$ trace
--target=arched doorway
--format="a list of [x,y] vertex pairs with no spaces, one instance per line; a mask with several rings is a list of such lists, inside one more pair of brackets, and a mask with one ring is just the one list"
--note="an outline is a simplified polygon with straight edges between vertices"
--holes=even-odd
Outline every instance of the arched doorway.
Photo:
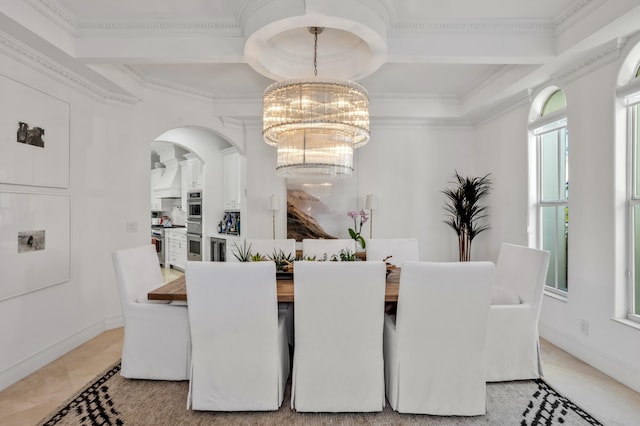
[[[152,141],[150,157],[151,163],[152,208],[161,208],[159,213],[151,212],[152,216],[168,216],[172,224],[181,227],[188,225],[188,193],[197,191],[202,195],[201,202],[202,213],[198,228],[200,232],[200,239],[191,234],[191,239],[187,236],[185,243],[188,253],[191,245],[198,244],[202,260],[210,260],[209,237],[216,234],[218,223],[224,215],[224,170],[225,152],[234,147],[230,142],[213,130],[200,127],[179,127],[165,131]],[[166,267],[171,265],[170,252],[166,250],[162,262]],[[165,229],[162,233],[173,235],[175,230]],[[164,246],[165,250],[172,248],[165,238]],[[157,195],[163,197],[158,200]]]

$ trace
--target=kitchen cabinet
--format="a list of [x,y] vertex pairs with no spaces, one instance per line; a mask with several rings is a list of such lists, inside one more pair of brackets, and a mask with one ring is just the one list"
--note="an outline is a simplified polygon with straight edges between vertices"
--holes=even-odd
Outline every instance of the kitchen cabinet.
[[183,174],[183,190],[202,189],[203,183],[203,164],[193,153],[189,153],[184,155],[187,160],[183,164],[183,170],[185,170],[185,174]]
[[175,199],[159,198],[151,198],[151,211],[168,212],[173,210],[174,205],[178,205],[179,200]]
[[152,169],[150,176],[150,208],[151,211],[161,211],[161,199],[155,197],[154,193],[154,189],[157,185],[161,178],[162,173],[162,169]]
[[237,210],[241,208],[242,190],[242,158],[238,152],[232,149],[223,151],[224,155],[224,210]]
[[165,229],[165,235],[166,247],[168,247],[168,263],[170,266],[184,271],[187,260],[187,247],[186,228],[178,228],[176,229]]

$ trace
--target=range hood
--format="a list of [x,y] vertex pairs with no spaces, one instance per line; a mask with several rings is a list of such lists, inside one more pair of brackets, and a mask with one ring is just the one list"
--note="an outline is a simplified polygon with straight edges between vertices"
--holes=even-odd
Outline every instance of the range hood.
[[181,175],[179,167],[172,167],[170,168],[165,168],[158,182],[153,189],[153,198],[181,198]]
[[187,150],[174,144],[167,142],[154,141],[151,145],[152,152],[157,154],[156,158],[152,157],[152,164],[155,158],[156,162],[152,166],[152,198],[181,198],[182,194],[181,175],[179,164],[180,161],[184,160],[184,154],[188,152]]

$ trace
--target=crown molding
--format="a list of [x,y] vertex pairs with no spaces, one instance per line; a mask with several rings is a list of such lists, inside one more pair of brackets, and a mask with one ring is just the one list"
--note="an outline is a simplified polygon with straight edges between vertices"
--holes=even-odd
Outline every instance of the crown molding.
[[409,34],[422,33],[439,33],[482,34],[494,33],[511,34],[551,34],[558,35],[565,31],[604,4],[608,0],[576,0],[573,4],[552,20],[536,19],[523,19],[463,20],[449,20],[418,22],[396,22],[391,25],[391,31],[396,32],[401,36],[403,32]]
[[399,22],[392,24],[390,31],[395,35],[427,33],[490,34],[498,33],[507,34],[526,34],[553,33],[555,26],[553,22],[545,20],[509,19],[493,19],[491,20],[447,20],[416,22]]
[[187,22],[167,22],[149,21],[127,22],[100,21],[90,22],[92,21],[78,22],[74,28],[74,35],[92,37],[92,36],[117,35],[124,33],[128,36],[144,36],[167,35],[168,32],[171,35],[212,34],[230,36],[242,36],[241,30],[233,19],[221,19],[217,21]]
[[103,89],[68,69],[53,61],[33,49],[5,34],[0,33],[0,51],[8,56],[29,67],[35,70],[51,77],[69,86],[76,88],[93,97],[104,101],[132,105],[136,104],[139,100],[135,97],[113,93]]
[[399,101],[416,102],[435,101],[449,103],[460,103],[460,98],[455,95],[435,95],[427,94],[409,93],[405,92],[401,93],[387,92],[379,92],[375,94],[369,94],[370,101],[392,101],[396,100]]
[[220,119],[224,127],[227,128],[231,129],[240,130],[244,129],[244,125],[242,120],[230,117],[221,116]]
[[474,129],[482,126],[487,123],[492,121],[515,109],[530,104],[530,93],[527,89],[520,92],[501,101],[479,113],[473,114],[471,120]]
[[551,75],[552,78],[564,84],[568,83],[603,66],[620,57],[621,52],[627,42],[628,38],[618,38],[602,45],[597,48],[592,50],[574,62]]
[[[79,21],[76,16],[55,0],[22,0],[74,35],[93,36],[126,31],[129,35],[163,33],[169,32],[176,33],[223,33],[229,35],[242,36],[242,23],[246,18],[268,4],[270,0],[246,1],[240,8],[238,19],[230,18],[213,21],[191,22],[158,22],[150,21],[128,22],[100,21]],[[517,34],[548,33],[559,34],[578,22],[608,0],[577,0],[570,7],[553,20],[532,19],[458,20],[439,20],[419,22],[392,22],[388,24],[391,33],[459,33],[463,34],[492,33]],[[388,22],[393,13],[393,8],[386,0],[372,4],[359,0],[362,3],[373,9]]]
[[76,16],[56,1],[52,0],[22,0],[56,24],[60,26],[69,33],[73,33],[76,26]]
[[235,19],[229,18],[212,21],[190,22],[167,22],[149,21],[127,22],[101,21],[79,21],[76,16],[55,0],[23,0],[52,21],[62,27],[70,34],[74,36],[102,36],[115,33],[126,32],[128,36],[141,35],[154,35],[170,33],[175,35],[184,34],[209,34],[241,36],[242,32]]
[[372,117],[370,121],[370,127],[375,128],[375,127],[396,128],[401,129],[410,127],[413,128],[426,128],[449,129],[457,129],[455,130],[465,129],[469,130],[473,129],[473,123],[469,120],[462,118],[432,118],[418,117],[402,118],[380,117]]
[[561,34],[566,31],[574,25],[582,20],[602,5],[608,1],[606,0],[576,0],[572,5],[563,12],[554,20],[555,34],[556,36]]
[[126,64],[119,67],[131,76],[141,85],[148,88],[154,88],[168,91],[174,94],[191,96],[200,100],[211,101],[214,99],[213,95],[209,92],[170,82],[165,80],[152,78],[142,72],[134,66]]

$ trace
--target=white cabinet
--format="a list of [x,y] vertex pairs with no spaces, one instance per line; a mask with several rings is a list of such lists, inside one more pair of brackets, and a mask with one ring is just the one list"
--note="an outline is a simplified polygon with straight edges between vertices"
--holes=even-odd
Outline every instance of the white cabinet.
[[162,173],[162,169],[152,169],[150,175],[150,203],[151,201],[150,207],[151,211],[162,211],[161,207],[161,199],[155,197],[154,190],[161,178]]
[[183,190],[202,189],[203,181],[203,163],[193,154],[189,153],[183,156],[188,160],[180,164],[183,164],[183,170],[186,172],[182,175],[183,179]]
[[174,205],[178,205],[179,201],[178,199],[153,198],[152,198],[151,199],[151,211],[166,212],[173,210]]
[[237,151],[234,150],[230,151],[225,151],[224,160],[224,209],[229,210],[235,210],[240,209],[241,205],[242,191],[242,159],[240,155]]
[[186,265],[187,257],[187,249],[186,228],[180,228],[176,229],[165,229],[165,238],[166,246],[168,249],[168,263],[170,266],[184,270]]

